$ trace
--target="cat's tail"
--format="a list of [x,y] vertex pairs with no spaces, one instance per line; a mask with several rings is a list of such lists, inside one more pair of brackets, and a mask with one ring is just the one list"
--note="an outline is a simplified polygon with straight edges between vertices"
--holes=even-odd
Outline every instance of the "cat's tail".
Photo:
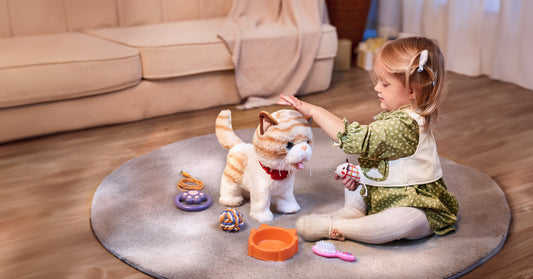
[[216,135],[219,142],[223,147],[229,150],[234,146],[238,144],[242,143],[242,141],[234,132],[232,127],[231,116],[231,110],[222,110],[217,117],[216,122]]

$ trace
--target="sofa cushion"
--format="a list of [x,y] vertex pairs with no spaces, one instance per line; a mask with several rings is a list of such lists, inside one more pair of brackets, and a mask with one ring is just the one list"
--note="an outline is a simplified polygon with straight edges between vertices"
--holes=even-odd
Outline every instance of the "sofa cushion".
[[142,62],[143,77],[149,79],[159,79],[222,70],[233,69],[231,58],[225,45],[217,36],[217,32],[224,19],[219,17],[214,19],[183,21],[149,25],[99,29],[86,31],[86,33],[139,49]]
[[[86,31],[86,33],[139,49],[143,67],[143,77],[147,79],[160,79],[216,71],[233,69],[232,58],[225,44],[217,35],[223,23],[226,18],[214,18],[210,19],[184,21],[158,24],[127,27],[98,29]],[[329,25],[323,25],[323,37],[320,44],[317,58],[333,58],[336,53],[337,41],[335,28]]]
[[5,37],[10,37],[11,35],[11,27],[9,19],[9,14],[7,0],[0,0],[0,38]]
[[11,30],[13,36],[21,36],[51,33],[68,32],[67,22],[65,20],[65,12],[63,2],[63,0],[18,0],[16,1],[8,1],[7,5],[9,13],[8,16],[11,22]]
[[17,37],[0,39],[0,94],[0,108],[8,107],[87,96],[120,89],[137,84],[141,79],[141,69],[138,51],[128,47],[80,33],[61,33],[55,34]]

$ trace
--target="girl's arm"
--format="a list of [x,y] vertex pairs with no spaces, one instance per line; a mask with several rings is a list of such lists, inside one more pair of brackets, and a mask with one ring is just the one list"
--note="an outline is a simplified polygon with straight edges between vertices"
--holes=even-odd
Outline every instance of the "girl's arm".
[[323,108],[306,102],[304,102],[293,96],[288,96],[280,95],[280,98],[277,103],[281,105],[287,105],[291,106],[305,117],[308,119],[311,118],[321,127],[332,140],[338,142],[337,134],[344,131],[345,126],[343,122],[340,118]]

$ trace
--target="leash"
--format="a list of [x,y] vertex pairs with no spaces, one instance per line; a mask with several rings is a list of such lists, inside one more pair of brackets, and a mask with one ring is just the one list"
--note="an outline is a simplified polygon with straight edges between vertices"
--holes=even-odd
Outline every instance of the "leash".
[[186,177],[180,180],[177,185],[177,188],[182,191],[196,190],[200,190],[204,188],[204,183],[201,181],[192,177],[191,175],[183,171],[180,171],[181,174]]

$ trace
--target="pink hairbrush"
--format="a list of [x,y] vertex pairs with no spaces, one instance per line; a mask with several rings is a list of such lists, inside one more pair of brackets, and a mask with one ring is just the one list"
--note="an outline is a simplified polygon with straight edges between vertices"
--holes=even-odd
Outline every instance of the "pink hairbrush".
[[325,241],[322,240],[322,241],[315,242],[317,243],[312,247],[312,251],[316,254],[320,256],[330,258],[334,258],[336,257],[342,259],[342,260],[352,262],[356,260],[355,255],[354,257],[351,253],[345,252],[338,252],[335,247],[333,243]]

